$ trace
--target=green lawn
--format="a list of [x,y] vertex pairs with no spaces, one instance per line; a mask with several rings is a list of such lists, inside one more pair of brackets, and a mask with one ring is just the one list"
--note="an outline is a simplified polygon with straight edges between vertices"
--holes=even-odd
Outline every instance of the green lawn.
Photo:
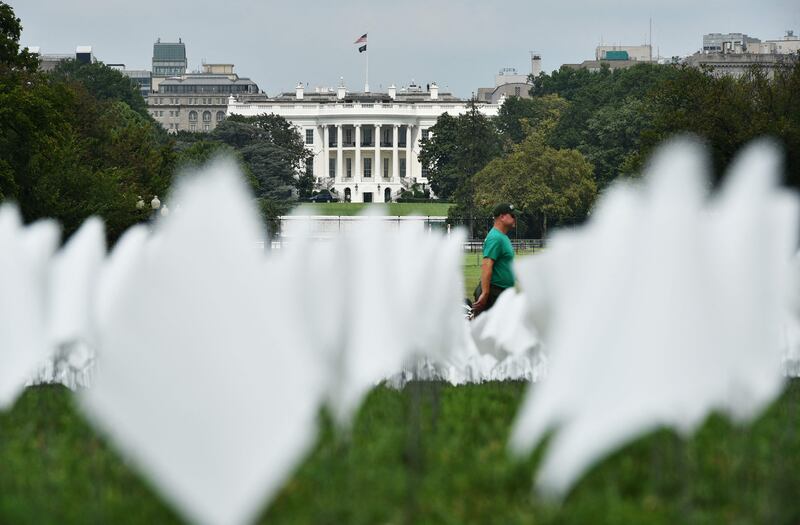
[[[732,425],[722,417],[713,416],[687,441],[666,430],[653,433],[602,462],[585,477],[561,505],[544,501],[531,494],[531,482],[538,455],[519,461],[510,460],[505,449],[511,423],[527,384],[513,382],[453,387],[436,383],[412,383],[401,391],[378,387],[369,395],[350,432],[336,433],[324,413],[321,417],[322,431],[317,445],[269,508],[265,509],[259,522],[295,524],[450,523],[553,524],[800,523],[800,382],[793,381],[784,395],[758,420],[746,428]],[[28,388],[10,412],[0,414],[0,523],[29,524],[56,523],[174,523],[180,520],[88,427],[74,409],[71,393],[60,386]]]
[[[465,297],[473,298],[473,293],[480,279],[480,270],[482,262],[482,252],[469,252],[464,254],[462,267],[464,278],[464,289]],[[531,255],[534,253],[539,253],[541,250],[534,251],[521,251],[516,254],[516,257],[522,257]]]
[[368,207],[376,207],[383,206],[386,210],[386,214],[393,216],[421,215],[424,216],[447,216],[449,208],[454,205],[450,203],[391,203],[383,205],[372,203],[304,203],[302,206],[311,208],[313,214],[319,215],[336,216],[346,216],[357,215],[361,213]]

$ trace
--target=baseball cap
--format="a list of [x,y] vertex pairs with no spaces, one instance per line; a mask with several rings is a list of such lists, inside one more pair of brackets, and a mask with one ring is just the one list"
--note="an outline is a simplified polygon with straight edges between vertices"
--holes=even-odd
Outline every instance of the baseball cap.
[[494,218],[506,213],[514,215],[516,217],[517,213],[517,209],[515,208],[513,204],[507,203],[501,203],[494,207],[492,214]]

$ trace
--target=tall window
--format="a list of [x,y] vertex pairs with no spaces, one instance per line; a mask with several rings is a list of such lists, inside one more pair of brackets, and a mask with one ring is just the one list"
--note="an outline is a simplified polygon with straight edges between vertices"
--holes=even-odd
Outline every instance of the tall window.
[[383,138],[382,139],[382,143],[385,145],[392,145],[392,129],[386,129],[382,131]]
[[353,141],[352,132],[352,128],[347,128],[345,131],[345,145],[352,145]]
[[346,177],[351,179],[352,175],[352,160],[351,158],[347,158],[345,159],[346,163]]
[[305,132],[306,133],[305,138],[305,143],[308,144],[314,144],[314,130],[312,129],[306,129]]
[[383,162],[383,177],[385,178],[389,178],[389,159],[384,157]]
[[198,115],[196,111],[190,111],[189,114],[189,121],[194,122],[196,122],[198,119]]
[[306,174],[309,175],[313,175],[314,173],[313,164],[313,158],[310,158],[306,159]]
[[368,146],[372,145],[372,129],[368,127],[363,127],[362,125],[362,146]]
[[429,129],[423,129],[422,132],[422,139],[425,140],[429,138]]
[[210,122],[211,120],[211,112],[209,111],[204,111],[202,117],[204,122]]
[[329,175],[330,179],[335,177],[336,163],[336,159],[334,158],[330,158],[329,161]]
[[370,178],[372,175],[372,159],[370,158],[364,158],[364,166],[363,170],[364,172],[363,174],[364,178]]
[[335,146],[337,145],[338,133],[337,134],[338,128],[334,126],[330,129],[329,136],[329,146]]
[[406,169],[406,159],[403,158],[399,160],[399,166],[400,176],[403,177],[407,176]]
[[217,122],[221,122],[224,120],[225,114],[223,111],[218,111],[216,114],[216,118]]
[[519,97],[521,92],[521,90],[519,86],[518,86],[514,88],[515,96]]

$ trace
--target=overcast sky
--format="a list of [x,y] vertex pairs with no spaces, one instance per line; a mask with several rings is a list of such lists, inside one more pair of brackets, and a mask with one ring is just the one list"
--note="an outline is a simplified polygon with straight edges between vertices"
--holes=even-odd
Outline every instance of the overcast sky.
[[653,48],[663,56],[686,55],[700,49],[704,32],[743,32],[763,40],[781,38],[789,28],[800,34],[800,0],[674,0],[670,3],[639,0],[592,2],[585,0],[534,1],[376,0],[292,0],[249,2],[242,0],[7,0],[23,23],[22,45],[41,47],[43,53],[70,53],[79,45],[91,45],[97,58],[107,63],[124,63],[130,69],[150,69],[153,41],[185,41],[190,70],[199,69],[201,63],[234,63],[238,74],[252,79],[268,94],[293,90],[298,81],[313,86],[337,86],[341,76],[350,90],[363,90],[365,61],[352,42],[368,31],[370,85],[373,91],[384,90],[390,84],[438,82],[444,90],[466,98],[479,87],[492,86],[499,68],[514,67],[521,73],[530,73],[530,50],[541,54],[544,71],[556,69],[562,64],[593,58],[595,47],[601,42],[635,45],[647,42],[651,18]]

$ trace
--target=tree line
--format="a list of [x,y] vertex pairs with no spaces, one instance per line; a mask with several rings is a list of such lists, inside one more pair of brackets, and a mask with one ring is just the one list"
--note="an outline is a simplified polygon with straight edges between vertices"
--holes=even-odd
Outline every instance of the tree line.
[[771,76],[766,70],[755,67],[739,78],[714,75],[711,70],[675,65],[642,64],[626,69],[594,71],[566,68],[532,78],[531,99],[511,97],[502,105],[496,118],[483,117],[473,100],[466,113],[458,116],[443,115],[432,129],[431,138],[422,142],[420,160],[427,168],[432,189],[440,197],[456,202],[450,217],[455,222],[486,218],[494,202],[511,201],[523,212],[519,224],[520,234],[530,237],[545,236],[549,227],[584,221],[597,194],[618,178],[640,175],[652,151],[665,140],[679,134],[691,134],[703,141],[710,153],[714,183],[718,183],[736,152],[749,141],[764,136],[773,138],[784,148],[786,184],[800,188],[800,60],[790,56]]
[[310,194],[313,183],[308,176],[294,177],[308,157],[300,135],[285,119],[274,115],[245,118],[229,118],[209,134],[184,133],[169,135],[151,116],[137,85],[121,73],[100,63],[82,64],[72,60],[62,62],[51,72],[40,72],[38,57],[19,46],[22,24],[8,4],[0,2],[0,202],[12,201],[18,204],[26,223],[48,216],[61,222],[65,238],[72,233],[91,215],[99,215],[105,220],[109,241],[113,242],[129,226],[149,219],[150,211],[135,208],[140,196],[148,202],[155,194],[165,199],[175,178],[219,154],[228,154],[237,159],[251,186],[264,218],[271,219],[286,212],[298,194]]

